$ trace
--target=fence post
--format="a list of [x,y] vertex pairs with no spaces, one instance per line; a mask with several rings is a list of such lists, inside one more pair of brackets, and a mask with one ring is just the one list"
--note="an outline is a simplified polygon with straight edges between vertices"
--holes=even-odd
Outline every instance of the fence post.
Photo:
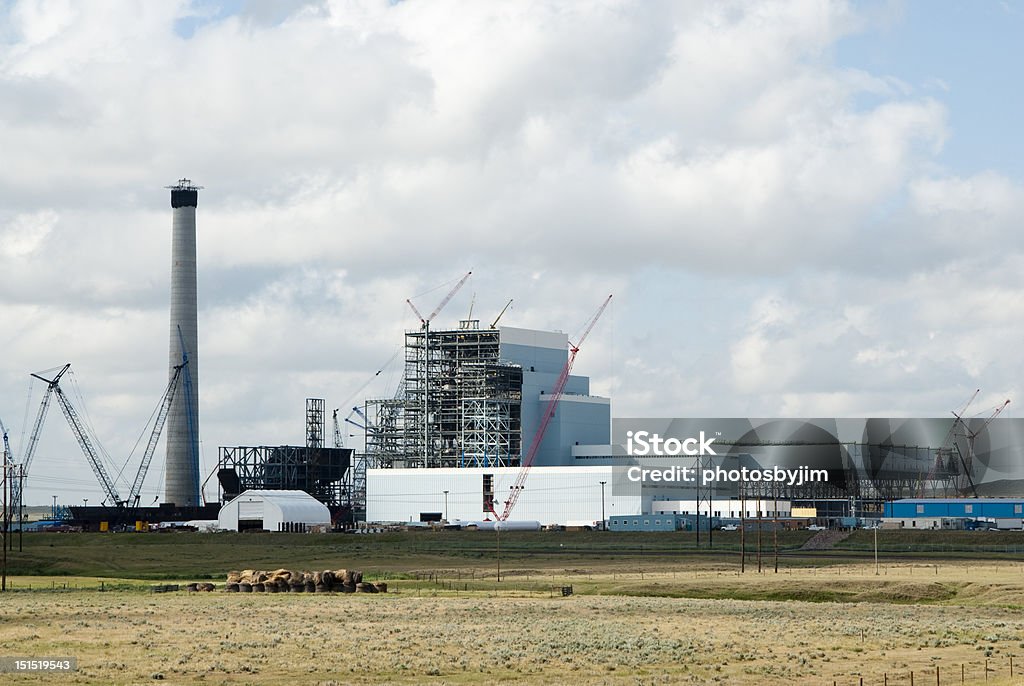
[[940,669],[938,665],[936,665],[936,686],[940,686]]

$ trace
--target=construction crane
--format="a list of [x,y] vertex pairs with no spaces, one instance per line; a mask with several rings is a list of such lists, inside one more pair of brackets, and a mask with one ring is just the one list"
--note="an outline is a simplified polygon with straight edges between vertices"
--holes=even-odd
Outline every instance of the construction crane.
[[582,345],[611,300],[613,295],[609,295],[588,324],[576,344],[569,343],[569,356],[549,396],[548,403],[537,430],[534,435],[528,450],[523,459],[521,467],[504,508],[503,512],[499,515],[495,509],[492,500],[489,509],[498,521],[506,521],[511,513],[522,491],[534,460],[538,452],[549,424],[561,398],[568,380],[576,357]]
[[[966,439],[967,454],[965,456],[960,449],[959,443],[954,436],[953,444],[964,470],[964,477],[973,497],[978,497],[977,489],[973,477],[973,466],[975,455],[974,445],[977,438],[1005,408],[1011,401],[1007,399],[991,413],[978,429],[972,430],[967,422],[963,417],[966,407],[959,414],[954,411],[955,421],[952,431],[954,435],[957,424],[963,429],[959,435]],[[962,480],[958,490],[964,490]]]
[[333,447],[338,448],[343,447],[343,440],[338,418],[338,408],[334,408],[332,416],[333,422]]
[[173,375],[168,384],[158,409],[152,430],[140,464],[130,490],[127,503],[134,507],[138,507],[142,486],[145,479],[167,418],[187,362],[175,366]]
[[[57,398],[57,402],[102,488],[107,498],[111,504],[124,504],[113,482],[102,463],[93,441],[81,420],[77,412],[64,393],[59,384],[61,376],[71,367],[68,363],[52,380],[33,373],[31,376],[47,383],[47,399],[51,394]],[[40,413],[45,412],[45,407],[41,407]],[[38,435],[31,438],[38,440]]]
[[465,274],[455,285],[442,300],[428,317],[424,317],[411,301],[411,299],[406,300],[407,303],[420,320],[422,329],[429,331],[429,324],[442,310],[462,287],[472,274],[471,270]]
[[[70,368],[70,363],[66,363],[54,377],[52,381],[48,381],[29,437],[29,441],[22,462],[22,472],[27,475],[35,452],[48,411],[52,396],[53,388]],[[20,480],[15,480],[11,499],[13,503],[20,503],[22,497]],[[32,377],[41,378],[42,377],[32,373]]]
[[489,329],[496,329],[498,323],[509,307],[512,305],[513,299],[510,299],[502,309],[499,313],[495,319],[490,325]]
[[8,431],[0,418],[0,431],[2,434],[4,450],[3,458],[5,463],[9,461],[13,463],[14,457],[10,447],[9,442]]
[[440,302],[429,317],[424,317],[408,298],[406,302],[421,321],[421,328],[424,333],[424,380],[422,397],[423,423],[423,466],[427,467],[430,451],[429,426],[430,366],[430,323],[451,300],[462,287],[472,274],[471,270],[463,276]]
[[[128,498],[122,499],[114,483],[100,459],[94,440],[89,434],[74,407],[64,393],[60,385],[61,379],[70,368],[70,363],[66,364],[50,379],[34,372],[31,376],[47,384],[30,436],[28,447],[22,465],[23,474],[27,474],[39,440],[51,400],[55,396],[79,444],[110,503],[119,507],[128,505],[137,506],[143,484],[176,393],[183,380],[187,380],[187,358],[183,357],[183,364],[176,367],[161,400],[146,448],[130,489]],[[15,480],[15,488],[13,502],[20,502],[22,486]]]

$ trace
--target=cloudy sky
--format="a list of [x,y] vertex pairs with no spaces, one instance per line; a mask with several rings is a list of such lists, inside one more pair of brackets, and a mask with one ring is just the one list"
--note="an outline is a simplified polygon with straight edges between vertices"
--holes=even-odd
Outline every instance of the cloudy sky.
[[[203,185],[198,216],[203,463],[212,470],[220,445],[302,443],[304,398],[325,397],[331,409],[395,391],[397,365],[375,377],[416,322],[404,299],[428,313],[463,272],[475,274],[437,321],[451,325],[470,311],[488,324],[510,297],[516,300],[502,323],[577,332],[609,292],[616,298],[578,358],[576,371],[593,377],[593,392],[612,396],[615,416],[944,416],[979,388],[978,412],[1020,395],[1024,333],[1024,137],[1024,94],[1019,87],[1024,2],[692,2],[426,1],[279,2],[0,0],[0,412],[20,459],[42,390],[27,374],[73,362],[68,394],[80,399],[116,471],[133,476],[142,448],[132,451],[167,382],[170,214],[166,185],[186,176]],[[32,464],[28,503],[103,498],[60,413],[53,408]],[[163,491],[161,447],[142,502]]]

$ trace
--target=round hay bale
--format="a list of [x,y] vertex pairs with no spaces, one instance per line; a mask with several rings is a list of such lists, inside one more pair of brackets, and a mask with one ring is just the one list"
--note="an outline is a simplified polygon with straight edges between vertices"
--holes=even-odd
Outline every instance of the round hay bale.
[[232,571],[227,574],[226,582],[231,583],[239,583],[241,580],[241,574],[236,571]]
[[255,579],[257,583],[265,583],[269,579],[269,575],[265,572],[261,571],[255,575]]
[[374,585],[377,591],[381,593],[387,593],[387,589],[388,587],[386,582],[375,582]]
[[315,585],[319,585],[323,583],[322,573],[318,571],[314,571],[316,572],[312,572],[311,579]]
[[305,584],[300,582],[295,583],[291,583],[290,586],[291,592],[296,593],[303,593],[305,590]]
[[186,586],[186,590],[190,592],[195,592],[199,590],[198,588],[198,584],[196,583],[191,583]]
[[352,577],[353,583],[357,584],[363,582],[363,573],[360,571],[352,571]]
[[239,592],[246,593],[251,593],[253,588],[251,584],[246,582],[242,582],[238,584],[238,588]]
[[329,586],[333,584],[335,580],[333,572],[329,570],[324,570],[321,574],[321,579],[324,584]]
[[226,583],[226,592],[239,592],[239,584],[234,582]]
[[316,590],[316,584],[311,580],[304,582],[305,592],[310,593],[314,593]]
[[198,590],[205,592],[210,592],[215,590],[216,586],[213,583],[205,582],[198,585]]
[[356,584],[356,592],[361,593],[377,593],[377,590],[372,583],[363,583],[361,582]]
[[257,583],[252,585],[252,592],[266,592],[266,585],[263,583]]
[[336,582],[330,586],[331,591],[336,593],[340,593],[344,591],[344,584]]
[[325,593],[331,589],[328,585],[321,583],[315,584],[314,588],[316,593]]
[[353,584],[342,584],[342,593],[352,593],[356,592],[356,586]]
[[279,587],[275,584],[269,583],[265,585],[265,591],[268,593],[279,593]]

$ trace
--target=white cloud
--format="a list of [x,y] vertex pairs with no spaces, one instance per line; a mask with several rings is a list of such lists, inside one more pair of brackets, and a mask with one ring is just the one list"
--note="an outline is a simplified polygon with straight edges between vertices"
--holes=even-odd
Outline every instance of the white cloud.
[[[1021,370],[1010,354],[1021,333],[1020,185],[998,169],[964,173],[937,162],[954,122],[940,87],[921,92],[890,74],[835,66],[837,41],[877,25],[869,10],[841,2],[689,3],[659,2],[328,2],[254,7],[234,16],[184,3],[23,1],[9,6],[0,31],[0,316],[3,320],[0,415],[17,426],[27,372],[72,359],[112,454],[124,456],[165,381],[169,216],[164,185],[186,175],[203,184],[198,217],[204,453],[209,467],[218,445],[301,440],[303,397],[320,394],[339,404],[390,356],[413,319],[403,300],[473,269],[475,277],[441,317],[451,323],[466,312],[472,292],[485,323],[515,297],[505,323],[576,331],[610,291],[616,302],[581,354],[576,371],[593,376],[595,391],[612,393],[616,415],[944,413],[971,385],[1011,393]],[[64,472],[75,446],[51,426],[40,450],[40,474]],[[389,393],[388,372],[365,393]],[[85,468],[74,488],[95,488]]]

